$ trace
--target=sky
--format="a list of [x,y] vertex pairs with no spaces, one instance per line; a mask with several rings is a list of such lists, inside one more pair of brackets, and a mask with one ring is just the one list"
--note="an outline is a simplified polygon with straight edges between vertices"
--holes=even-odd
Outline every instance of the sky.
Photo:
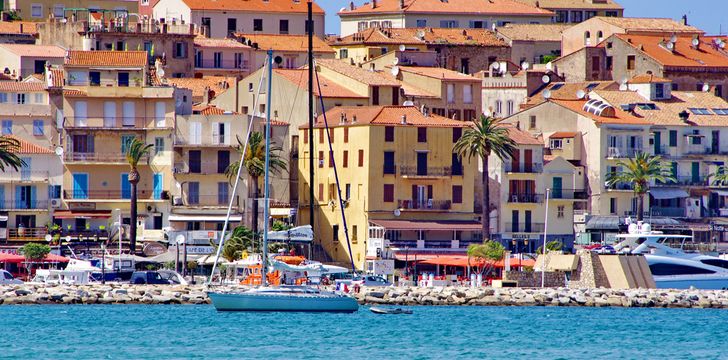
[[[722,29],[722,34],[728,33],[728,0],[615,0],[625,8],[625,17],[664,17],[679,20],[683,14],[688,14],[688,23],[705,31],[709,34],[719,34]],[[348,6],[350,0],[315,0],[319,5],[323,7],[327,14],[326,23],[326,34],[339,33],[339,19],[336,13],[343,7]],[[354,4],[361,4],[371,0],[356,0]]]

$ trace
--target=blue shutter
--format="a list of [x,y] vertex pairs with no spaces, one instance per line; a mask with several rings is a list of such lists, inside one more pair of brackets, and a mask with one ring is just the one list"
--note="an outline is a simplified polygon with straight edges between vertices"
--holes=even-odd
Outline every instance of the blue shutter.
[[20,159],[24,162],[24,165],[20,168],[21,174],[21,180],[25,181],[29,181],[30,180],[31,172],[32,158],[28,157],[24,157]]
[[121,198],[124,199],[130,199],[131,197],[131,185],[128,180],[128,173],[124,173],[122,174],[121,175]]
[[88,174],[78,173],[73,174],[73,199],[88,199]]
[[5,199],[5,187],[4,185],[0,185],[0,209],[2,209],[6,208]]
[[163,174],[159,173],[155,173],[153,176],[153,198],[157,200],[161,199],[162,187],[163,178]]
[[15,189],[15,208],[18,209],[22,209],[24,208],[22,198],[22,186],[16,186]]
[[37,208],[36,204],[37,194],[37,189],[35,185],[34,185],[29,188],[31,189],[30,200],[29,204],[30,204],[29,208],[31,209],[35,209]]

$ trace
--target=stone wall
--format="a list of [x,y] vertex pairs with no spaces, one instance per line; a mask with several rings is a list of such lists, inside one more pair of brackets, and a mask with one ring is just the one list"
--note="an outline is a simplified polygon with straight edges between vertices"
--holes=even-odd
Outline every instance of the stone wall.
[[579,259],[577,269],[572,274],[569,285],[570,288],[587,288],[610,287],[610,285],[605,271],[599,259],[599,255],[587,250],[580,250],[576,252]]
[[[542,272],[536,271],[532,271],[528,272],[524,271],[509,271],[504,273],[503,280],[512,281],[516,281],[518,287],[541,287],[542,277]],[[561,287],[565,285],[566,279],[566,274],[563,272],[546,272],[544,278],[544,286],[549,287]]]

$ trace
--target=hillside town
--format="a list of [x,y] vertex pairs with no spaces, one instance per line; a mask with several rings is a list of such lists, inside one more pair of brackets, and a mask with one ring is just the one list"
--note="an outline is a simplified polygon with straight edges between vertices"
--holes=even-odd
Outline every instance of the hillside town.
[[[614,243],[629,218],[649,221],[652,229],[668,234],[690,236],[696,244],[716,253],[728,247],[728,68],[728,35],[709,33],[692,25],[687,15],[675,14],[675,19],[624,17],[624,8],[613,0],[370,0],[363,4],[347,4],[335,15],[312,3],[312,22],[308,22],[306,0],[35,0],[4,2],[0,24],[0,115],[2,142],[23,161],[21,167],[4,166],[0,175],[0,263],[27,243],[47,244],[60,258],[115,256],[151,263],[175,262],[186,273],[208,271],[223,231],[250,229],[253,243],[265,232],[311,224],[314,236],[307,246],[288,246],[286,252],[383,276],[416,274],[419,261],[437,267],[463,263],[470,245],[498,241],[524,268],[534,266],[533,254],[547,244],[569,254],[580,249]],[[629,165],[644,160],[666,169],[644,182],[625,180]],[[497,145],[475,149],[477,132],[502,135]],[[333,34],[325,26],[326,17],[339,17],[341,33]],[[271,177],[268,183],[256,162],[270,160]],[[266,131],[275,153],[265,156]],[[240,186],[234,186],[241,165]]]

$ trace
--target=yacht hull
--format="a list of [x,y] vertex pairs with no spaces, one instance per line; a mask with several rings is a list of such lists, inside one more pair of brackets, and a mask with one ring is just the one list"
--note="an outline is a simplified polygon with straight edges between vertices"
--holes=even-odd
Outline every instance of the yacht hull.
[[261,293],[249,291],[250,292],[233,292],[229,293],[221,292],[208,292],[208,295],[214,307],[219,311],[252,311],[275,312],[279,311],[284,312],[335,312],[350,313],[358,311],[358,303],[354,298],[347,296],[330,293],[318,294],[274,293]]
[[721,290],[728,289],[728,277],[720,278],[707,278],[703,277],[699,278],[677,277],[672,277],[654,276],[655,283],[657,288],[672,289],[688,289],[692,287],[697,289],[710,290]]

